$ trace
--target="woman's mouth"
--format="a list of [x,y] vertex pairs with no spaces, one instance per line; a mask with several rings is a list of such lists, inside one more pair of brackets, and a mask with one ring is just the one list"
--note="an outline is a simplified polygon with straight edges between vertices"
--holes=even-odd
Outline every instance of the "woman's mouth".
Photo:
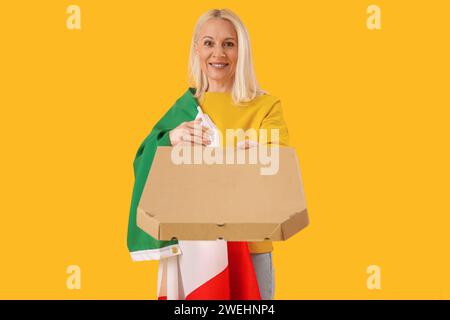
[[225,68],[230,64],[226,63],[210,63],[208,64],[214,68],[219,69],[223,69]]

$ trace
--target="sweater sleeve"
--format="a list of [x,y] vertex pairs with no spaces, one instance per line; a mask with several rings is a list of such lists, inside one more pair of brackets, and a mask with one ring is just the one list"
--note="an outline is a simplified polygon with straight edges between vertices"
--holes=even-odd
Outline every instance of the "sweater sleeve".
[[[287,126],[284,119],[280,100],[277,100],[271,107],[263,120],[261,124],[261,129],[267,129],[267,144],[278,144],[284,146],[289,146],[289,134]],[[279,133],[279,139],[278,143],[275,135],[272,138],[271,129],[277,129]]]

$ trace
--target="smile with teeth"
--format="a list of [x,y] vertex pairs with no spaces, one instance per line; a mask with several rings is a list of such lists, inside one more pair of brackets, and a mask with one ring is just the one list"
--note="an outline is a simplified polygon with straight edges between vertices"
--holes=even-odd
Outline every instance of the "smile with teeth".
[[213,66],[215,68],[222,69],[228,66],[228,63],[209,63],[209,65]]

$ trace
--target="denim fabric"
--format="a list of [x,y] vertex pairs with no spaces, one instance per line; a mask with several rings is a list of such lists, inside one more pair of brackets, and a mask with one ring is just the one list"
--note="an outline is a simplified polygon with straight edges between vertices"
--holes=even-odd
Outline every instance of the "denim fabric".
[[275,283],[274,270],[272,259],[272,254],[270,251],[269,253],[251,254],[253,264],[256,274],[262,300],[273,300],[274,296]]

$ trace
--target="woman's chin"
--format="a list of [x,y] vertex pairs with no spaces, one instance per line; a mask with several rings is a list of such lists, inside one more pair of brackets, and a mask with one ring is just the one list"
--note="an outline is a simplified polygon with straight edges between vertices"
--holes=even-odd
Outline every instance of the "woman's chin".
[[213,80],[218,82],[225,81],[229,79],[229,74],[227,73],[222,74],[222,73],[210,73],[207,75],[208,79]]

